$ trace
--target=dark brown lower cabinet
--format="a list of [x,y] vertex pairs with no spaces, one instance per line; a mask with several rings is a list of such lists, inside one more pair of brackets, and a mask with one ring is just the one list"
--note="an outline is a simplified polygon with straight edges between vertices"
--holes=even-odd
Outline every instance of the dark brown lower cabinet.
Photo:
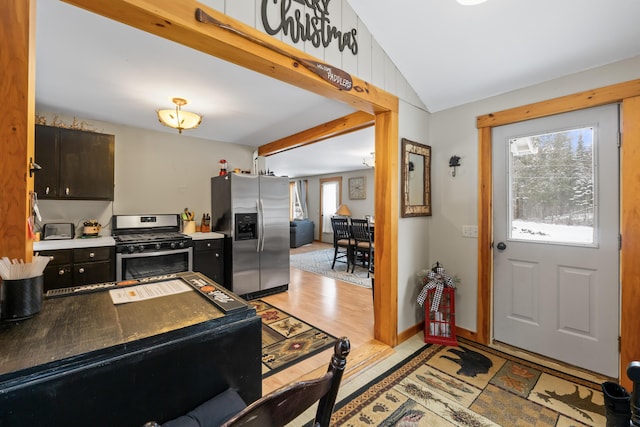
[[44,271],[44,291],[86,284],[110,282],[115,280],[115,248],[110,246],[100,247],[66,249],[46,251],[41,251],[40,255],[45,256],[49,256],[51,259]]
[[210,239],[206,240],[194,240],[194,253],[193,270],[203,274],[221,285],[226,286],[224,278],[224,239]]

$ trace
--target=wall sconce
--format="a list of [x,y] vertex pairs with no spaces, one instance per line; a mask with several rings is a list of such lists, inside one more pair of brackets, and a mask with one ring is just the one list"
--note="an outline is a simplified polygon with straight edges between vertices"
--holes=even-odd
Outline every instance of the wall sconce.
[[191,129],[196,128],[201,124],[202,116],[191,112],[181,110],[182,106],[187,104],[187,100],[180,98],[173,98],[172,101],[176,106],[175,110],[166,109],[164,110],[157,110],[158,119],[163,125],[177,129],[181,135],[183,129]]
[[452,167],[453,169],[452,173],[451,171],[451,176],[454,177],[456,176],[456,167],[457,167],[461,166],[459,162],[461,157],[454,155],[449,159],[449,167]]

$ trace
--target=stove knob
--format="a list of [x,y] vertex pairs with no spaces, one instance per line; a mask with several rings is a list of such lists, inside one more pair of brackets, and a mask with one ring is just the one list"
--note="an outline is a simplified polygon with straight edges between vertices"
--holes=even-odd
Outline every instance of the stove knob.
[[135,251],[135,247],[133,245],[129,245],[128,244],[127,249],[129,253],[133,253]]
[[180,248],[184,248],[184,243],[182,240],[180,243],[179,241],[179,246]]
[[170,246],[173,250],[174,248],[175,250],[176,244],[175,242],[171,242],[170,245]]
[[161,249],[161,245],[160,243],[156,243],[155,245],[155,249],[157,250]]
[[139,251],[142,252],[146,249],[145,248],[144,245],[140,244],[138,247]]

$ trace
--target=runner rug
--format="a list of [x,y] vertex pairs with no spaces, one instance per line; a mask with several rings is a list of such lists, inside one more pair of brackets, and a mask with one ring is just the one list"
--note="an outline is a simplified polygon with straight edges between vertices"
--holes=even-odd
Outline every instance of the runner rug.
[[427,345],[336,405],[331,425],[347,426],[509,426],[605,426],[606,422],[602,393],[599,385],[513,357],[491,349],[461,340],[459,347]]
[[337,338],[261,300],[253,300],[248,303],[256,308],[256,312],[262,319],[262,377],[265,378],[317,353],[329,347],[333,346]]
[[351,273],[351,267],[348,272],[346,269],[346,263],[340,262],[336,262],[334,269],[330,268],[333,262],[334,249],[323,249],[320,250],[290,255],[290,266],[296,268],[328,277],[358,285],[364,287],[371,288],[371,279],[367,277],[367,269],[359,265],[356,266],[353,273]]

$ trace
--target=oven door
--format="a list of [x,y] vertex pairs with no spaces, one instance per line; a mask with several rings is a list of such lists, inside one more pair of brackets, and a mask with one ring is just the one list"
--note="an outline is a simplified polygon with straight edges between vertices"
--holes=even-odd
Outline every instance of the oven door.
[[193,265],[192,247],[188,248],[153,252],[132,253],[134,254],[122,253],[116,254],[116,281],[156,276],[188,271],[192,271]]

